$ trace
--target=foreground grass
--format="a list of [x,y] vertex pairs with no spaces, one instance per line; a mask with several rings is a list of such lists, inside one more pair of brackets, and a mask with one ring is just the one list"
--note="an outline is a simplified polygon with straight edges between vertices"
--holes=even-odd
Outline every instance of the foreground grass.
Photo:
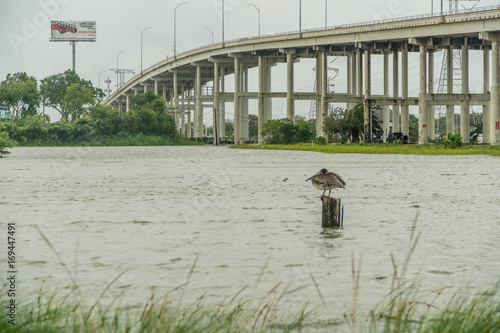
[[445,148],[439,145],[404,145],[382,144],[360,144],[338,145],[315,145],[313,146],[309,143],[292,145],[236,145],[232,148],[245,149],[258,149],[281,150],[308,151],[335,154],[393,154],[416,155],[430,155],[434,156],[441,155],[487,155],[500,157],[500,146],[466,146],[462,148],[452,149]]

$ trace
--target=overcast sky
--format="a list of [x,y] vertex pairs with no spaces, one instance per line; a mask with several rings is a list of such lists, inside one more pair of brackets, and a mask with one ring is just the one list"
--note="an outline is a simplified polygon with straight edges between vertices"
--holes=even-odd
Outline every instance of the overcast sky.
[[[77,43],[76,70],[80,76],[93,82],[95,86],[99,86],[98,78],[102,71],[100,86],[104,89],[104,79],[110,76],[113,90],[117,78],[109,69],[116,68],[118,52],[125,50],[119,57],[120,67],[140,71],[140,53],[141,33],[145,28],[152,27],[144,33],[143,67],[147,68],[173,54],[173,10],[182,0],[144,0],[138,1],[116,0],[0,0],[0,34],[1,38],[0,61],[0,82],[10,73],[26,72],[40,80],[47,76],[63,72],[72,66],[71,46],[68,42],[50,43],[50,20],[79,21],[97,21],[97,43]],[[297,30],[299,25],[299,0],[225,0],[226,6],[225,27],[225,39],[229,40],[256,35],[258,31],[257,10],[248,3],[254,3],[261,11],[261,23],[262,35]],[[431,0],[328,0],[328,25],[335,25],[431,13]],[[221,0],[184,0],[185,4],[177,9],[177,53],[212,43],[212,36],[206,28],[213,30],[216,42],[221,41]],[[323,27],[325,20],[325,0],[302,0],[302,29]],[[314,63],[306,63],[296,69],[296,91],[312,91]],[[500,0],[481,0],[477,6],[498,5]],[[278,85],[282,75],[279,70],[272,74]],[[439,11],[440,1],[434,0],[435,12]],[[470,7],[476,2],[462,2]],[[338,66],[342,72],[343,64],[341,59]],[[298,105],[299,112],[307,112]]]

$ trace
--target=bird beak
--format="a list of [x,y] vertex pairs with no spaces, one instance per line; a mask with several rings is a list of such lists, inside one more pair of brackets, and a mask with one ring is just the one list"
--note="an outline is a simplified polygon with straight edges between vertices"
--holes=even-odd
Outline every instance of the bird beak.
[[306,181],[312,180],[310,179],[313,177],[309,177],[311,178],[306,179]]

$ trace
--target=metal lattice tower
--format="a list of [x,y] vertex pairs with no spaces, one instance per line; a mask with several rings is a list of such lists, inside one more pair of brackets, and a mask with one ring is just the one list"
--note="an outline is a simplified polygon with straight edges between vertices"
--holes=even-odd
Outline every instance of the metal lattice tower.
[[[335,85],[333,81],[339,74],[339,69],[331,67],[328,67],[328,73],[333,72],[333,75],[328,74],[327,89],[328,93],[335,93]],[[316,101],[311,101],[309,120],[316,119]],[[314,92],[318,92],[317,81],[315,78],[314,85]],[[333,105],[329,104],[328,107],[328,112],[333,111]],[[338,58],[337,56],[335,59],[330,62],[331,63],[335,62]],[[314,67],[314,72],[317,73],[317,69],[318,68]]]
[[[462,61],[462,55],[461,50],[453,50],[453,87],[454,91],[461,91],[462,75],[461,67]],[[437,92],[438,94],[442,94],[447,93],[447,84],[448,62],[447,63],[448,50],[445,49],[443,53],[443,57],[441,70],[439,80]],[[457,14],[460,10],[460,4],[464,9],[468,9],[465,6],[461,5],[461,2],[475,2],[474,6],[470,9],[474,8],[480,0],[445,0],[449,2],[449,14]],[[437,107],[438,121],[440,120],[442,116],[443,111],[446,107],[441,105]],[[436,134],[439,130],[439,124],[436,128]]]
[[117,90],[121,88],[124,85],[125,81],[125,74],[130,74],[134,75],[135,73],[135,71],[130,69],[110,69],[110,70],[115,72],[115,74],[117,74],[119,78],[116,87],[117,85]]

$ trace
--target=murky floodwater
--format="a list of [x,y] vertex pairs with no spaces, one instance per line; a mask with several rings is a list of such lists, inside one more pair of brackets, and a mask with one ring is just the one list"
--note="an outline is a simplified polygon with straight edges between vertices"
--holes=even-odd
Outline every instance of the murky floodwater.
[[[109,291],[110,298],[123,292],[123,303],[145,303],[153,289],[162,294],[190,281],[187,286],[176,291],[186,304],[207,292],[204,301],[216,303],[232,298],[242,287],[249,286],[240,297],[261,297],[281,281],[280,291],[304,287],[287,296],[284,303],[293,306],[309,301],[312,307],[322,303],[311,276],[315,279],[333,318],[339,318],[350,309],[352,298],[351,257],[361,261],[360,305],[371,308],[389,292],[393,270],[390,253],[401,263],[407,251],[415,213],[420,211],[416,230],[423,233],[408,269],[408,277],[422,279],[424,290],[469,284],[472,288],[496,283],[500,274],[500,159],[491,157],[435,157],[368,155],[330,155],[314,153],[255,150],[250,151],[211,147],[128,147],[124,148],[15,148],[11,155],[0,160],[0,194],[1,232],[6,234],[6,222],[17,223],[19,292],[26,297],[36,297],[43,282],[47,291],[71,284],[71,278],[33,226],[38,226],[51,242],[91,304],[111,281],[125,270]],[[324,167],[339,173],[347,183],[347,189],[335,191],[345,206],[344,229],[325,234],[321,228],[321,192],[304,180]],[[6,253],[0,257],[1,271],[5,273]]]

